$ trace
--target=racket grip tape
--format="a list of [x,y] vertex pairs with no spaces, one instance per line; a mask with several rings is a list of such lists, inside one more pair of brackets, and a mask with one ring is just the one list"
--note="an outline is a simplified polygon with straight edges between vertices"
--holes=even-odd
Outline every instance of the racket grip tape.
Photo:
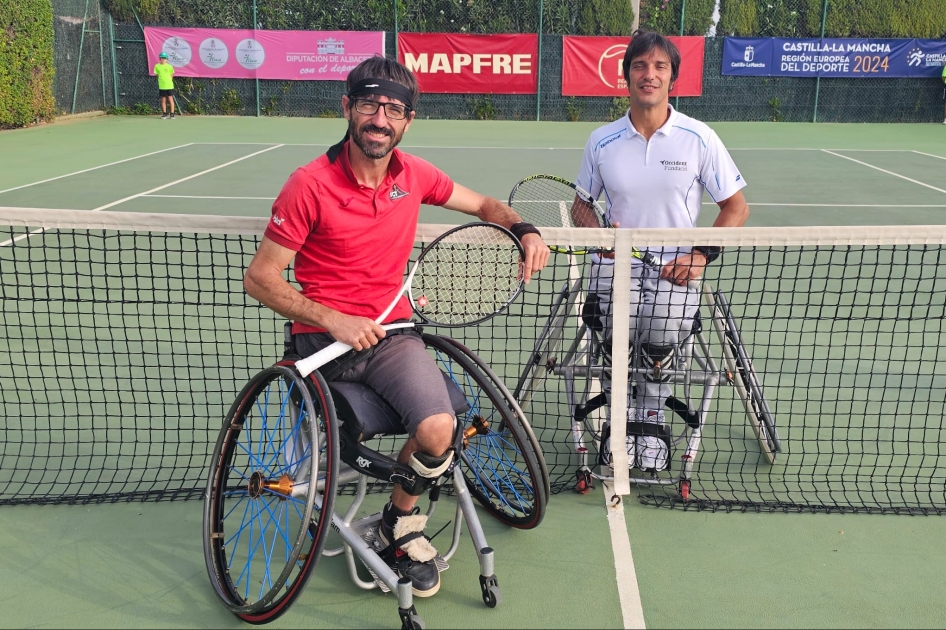
[[330,345],[307,357],[300,360],[295,363],[295,367],[304,378],[330,361],[339,357],[353,348],[351,346],[342,342],[336,341]]

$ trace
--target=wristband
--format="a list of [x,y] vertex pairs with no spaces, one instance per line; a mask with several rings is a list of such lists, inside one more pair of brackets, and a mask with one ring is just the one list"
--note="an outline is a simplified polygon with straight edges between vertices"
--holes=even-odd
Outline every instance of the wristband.
[[699,252],[705,256],[708,264],[716,260],[721,254],[722,248],[718,246],[694,246],[693,251]]
[[540,231],[533,225],[527,222],[519,222],[512,225],[509,229],[512,234],[521,242],[523,237],[527,234],[535,234],[541,237]]

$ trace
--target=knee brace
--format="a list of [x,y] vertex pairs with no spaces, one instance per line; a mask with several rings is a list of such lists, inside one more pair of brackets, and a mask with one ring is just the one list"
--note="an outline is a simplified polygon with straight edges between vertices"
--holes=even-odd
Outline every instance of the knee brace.
[[670,378],[670,372],[673,368],[673,359],[675,350],[674,346],[661,346],[650,344],[645,342],[640,344],[640,355],[642,367],[646,369],[644,376],[645,380],[653,382],[667,382]]
[[450,447],[444,455],[436,457],[417,451],[411,454],[408,464],[415,474],[413,486],[408,488],[406,484],[401,484],[405,491],[412,496],[420,496],[438,479],[452,470],[455,462],[454,449]]

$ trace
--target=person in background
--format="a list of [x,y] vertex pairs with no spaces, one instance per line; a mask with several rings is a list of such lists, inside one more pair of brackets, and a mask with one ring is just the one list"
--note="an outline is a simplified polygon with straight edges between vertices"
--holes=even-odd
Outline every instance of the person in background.
[[[175,118],[175,105],[173,76],[174,72],[174,68],[168,61],[168,54],[162,51],[159,55],[159,61],[154,68],[154,72],[158,79],[158,83],[161,111],[162,109],[162,119]],[[170,117],[168,114],[168,105],[170,109]]]

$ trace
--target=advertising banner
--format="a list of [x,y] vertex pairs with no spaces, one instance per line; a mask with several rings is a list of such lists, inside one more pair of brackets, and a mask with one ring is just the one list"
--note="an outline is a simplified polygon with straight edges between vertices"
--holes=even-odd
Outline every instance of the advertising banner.
[[433,93],[510,94],[537,94],[538,40],[537,34],[485,35],[451,34],[432,33],[426,34],[398,33],[398,60],[415,73],[422,92]]
[[[628,88],[623,75],[623,58],[630,40],[625,37],[566,36],[563,39],[562,92],[563,96],[595,96],[624,97],[628,96]],[[682,60],[679,75],[669,96],[701,96],[702,90],[705,38],[693,36],[672,36],[668,37],[680,50]]]
[[724,43],[721,73],[725,75],[752,76],[835,77],[874,78],[940,77],[946,57],[946,41],[917,39],[843,39],[837,38],[815,39],[759,38],[739,38],[727,37]]
[[175,67],[175,77],[234,78],[250,78],[288,80],[344,80],[352,68],[366,58],[384,54],[384,32],[340,31],[275,31],[239,29],[172,28],[144,27],[149,72],[152,76],[160,52],[167,53],[169,63]]

